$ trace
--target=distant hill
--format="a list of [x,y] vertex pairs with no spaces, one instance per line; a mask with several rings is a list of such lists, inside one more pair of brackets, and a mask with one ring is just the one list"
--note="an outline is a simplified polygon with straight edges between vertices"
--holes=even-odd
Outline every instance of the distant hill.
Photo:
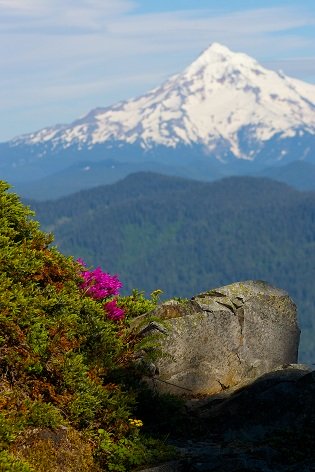
[[163,161],[123,162],[116,159],[109,159],[96,162],[92,162],[86,161],[78,163],[44,178],[25,182],[14,183],[14,190],[25,198],[40,200],[56,199],[86,189],[92,188],[97,186],[110,184],[118,181],[133,173],[141,171],[150,171],[165,175],[171,175],[210,181],[224,177],[223,169],[220,170],[218,163],[203,159],[201,161],[197,158],[193,160],[188,158],[181,162],[179,158],[171,163]]
[[296,161],[277,167],[269,167],[263,170],[255,175],[263,177],[268,177],[278,181],[283,182],[300,190],[315,190],[315,165],[309,162],[301,161]]
[[[90,189],[97,186],[115,183],[129,175],[141,171],[150,171],[165,175],[184,177],[201,181],[214,181],[230,175],[244,175],[248,174],[248,168],[242,166],[241,162],[234,168],[221,166],[217,162],[205,159],[192,158],[183,160],[177,159],[170,163],[166,161],[122,162],[116,159],[110,159],[97,162],[80,162],[47,177],[27,182],[14,183],[14,190],[24,198],[33,199],[41,201],[60,198],[85,189]],[[277,181],[283,182],[299,190],[315,190],[315,164],[303,161],[295,161],[290,163],[266,168],[258,172],[249,173],[249,175],[257,177],[267,177]]]
[[210,183],[200,182],[150,173],[138,173],[127,177],[122,181],[114,184],[80,192],[53,202],[31,202],[44,229],[54,231],[57,245],[65,253],[84,258],[88,264],[100,265],[111,273],[118,273],[127,291],[135,287],[149,292],[161,287],[166,297],[188,297],[201,291],[232,282],[249,279],[262,279],[287,290],[298,305],[301,325],[303,329],[301,357],[304,361],[313,361],[315,357],[315,192],[299,192],[286,185],[265,178],[243,177],[233,177]]

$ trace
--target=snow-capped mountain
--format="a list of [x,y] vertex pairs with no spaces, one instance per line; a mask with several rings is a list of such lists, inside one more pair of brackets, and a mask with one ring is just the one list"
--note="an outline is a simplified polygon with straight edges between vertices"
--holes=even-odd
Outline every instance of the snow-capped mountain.
[[220,162],[242,161],[251,162],[268,161],[268,165],[282,160],[315,159],[315,86],[286,76],[282,73],[266,69],[246,54],[233,52],[218,43],[214,43],[181,73],[173,76],[160,86],[137,98],[124,101],[110,107],[96,109],[69,125],[60,125],[18,137],[6,144],[6,149],[10,148],[12,157],[11,163],[18,167],[31,161],[48,160],[49,156],[71,154],[84,155],[85,159],[97,149],[97,159],[118,156],[125,159],[132,149],[132,155],[159,157],[160,152],[166,157],[168,151],[173,155],[179,149],[192,156],[198,153]]

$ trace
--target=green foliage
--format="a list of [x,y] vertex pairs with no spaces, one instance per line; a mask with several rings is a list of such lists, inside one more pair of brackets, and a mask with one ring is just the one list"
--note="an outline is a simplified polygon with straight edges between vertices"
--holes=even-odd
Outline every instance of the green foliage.
[[0,446],[1,448],[6,446],[15,439],[17,431],[17,428],[12,421],[8,420],[4,414],[0,412]]
[[6,451],[0,451],[0,472],[35,472],[33,468],[28,465],[25,461],[17,459]]
[[[41,231],[30,210],[23,205],[15,194],[8,192],[8,185],[0,180],[0,421],[0,470],[24,472],[47,470],[54,462],[58,453],[54,440],[38,437],[33,448],[18,447],[19,441],[40,430],[81,431],[86,439],[77,438],[77,443],[86,442],[79,449],[90,451],[90,440],[98,460],[106,470],[128,470],[131,465],[145,464],[163,456],[165,448],[158,443],[148,443],[129,421],[135,409],[139,392],[137,381],[126,383],[112,380],[114,372],[124,371],[128,369],[137,341],[129,338],[128,323],[111,321],[106,315],[101,302],[92,299],[80,289],[82,267],[70,257],[65,257],[55,247],[51,247],[52,236]],[[127,318],[131,318],[155,307],[158,301],[159,291],[154,292],[148,301],[141,292],[134,291],[131,296],[121,298],[119,302],[128,312]],[[44,450],[49,450],[50,458],[44,468],[39,462]],[[67,453],[68,441],[64,441],[64,453],[70,455],[73,461],[77,453]],[[8,454],[8,447],[18,450],[18,456]],[[91,456],[87,461],[90,470],[98,470],[92,463]],[[69,464],[64,470],[78,470]],[[23,456],[33,467],[28,467],[23,461]],[[110,439],[107,445],[105,439],[106,433]],[[135,371],[130,367],[129,376]]]
[[174,297],[173,299],[179,303],[185,305],[183,304],[187,304],[189,300],[188,298],[178,297]]
[[26,400],[25,405],[27,412],[25,416],[27,425],[37,427],[45,427],[54,429],[61,425],[65,423],[64,419],[61,414],[60,410],[55,406],[50,403],[45,403],[41,401],[35,401],[31,402]]
[[176,455],[175,449],[167,445],[162,441],[147,437],[139,434],[136,430],[131,433],[130,437],[124,437],[117,441],[114,441],[113,436],[107,431],[100,429],[99,453],[106,456],[106,464],[107,470],[114,472],[127,472],[138,466],[147,463],[151,463],[152,464],[169,460],[175,457]]
[[127,320],[131,319],[151,311],[156,307],[159,301],[160,295],[162,294],[162,290],[156,290],[152,292],[149,299],[145,298],[144,292],[142,292],[136,289],[133,289],[131,295],[123,296],[119,297],[118,303],[120,307],[124,309]]
[[46,428],[29,428],[19,436],[16,442],[10,450],[11,456],[18,460],[24,460],[34,472],[100,472],[100,468],[95,462],[93,455],[92,442],[87,440],[81,433],[68,426],[64,426],[54,430]]

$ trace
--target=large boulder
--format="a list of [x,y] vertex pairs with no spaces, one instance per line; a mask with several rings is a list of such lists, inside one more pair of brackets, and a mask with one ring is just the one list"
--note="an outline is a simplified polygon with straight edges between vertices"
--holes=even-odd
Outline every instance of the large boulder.
[[186,301],[170,301],[163,304],[140,320],[135,320],[134,325],[143,336],[157,334],[159,349],[158,359],[150,365],[147,379],[157,391],[174,393],[178,395],[214,394],[226,389],[248,382],[282,365],[296,363],[297,359],[300,331],[297,324],[296,306],[286,292],[261,281],[246,281],[232,284],[202,293]]

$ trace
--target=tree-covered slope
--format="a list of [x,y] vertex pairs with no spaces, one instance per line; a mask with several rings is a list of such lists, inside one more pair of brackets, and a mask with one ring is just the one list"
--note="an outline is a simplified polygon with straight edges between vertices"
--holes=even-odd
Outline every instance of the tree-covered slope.
[[283,182],[299,190],[315,190],[315,164],[301,160],[298,160],[282,165],[278,167],[269,167],[262,170],[258,173],[256,175],[260,177],[268,177],[280,182]]
[[112,273],[118,273],[127,290],[134,287],[151,291],[160,287],[167,297],[174,296],[186,297],[210,288],[235,281],[249,279],[263,279],[287,290],[298,305],[302,330],[301,359],[310,361],[315,353],[315,296],[314,292],[315,264],[315,193],[299,192],[283,184],[266,179],[243,177],[234,177],[211,183],[198,182],[146,173],[130,175],[125,180],[112,185],[81,192],[54,202],[36,203],[32,204],[44,228],[54,232],[58,246],[65,253],[83,257],[91,264],[100,264]]

